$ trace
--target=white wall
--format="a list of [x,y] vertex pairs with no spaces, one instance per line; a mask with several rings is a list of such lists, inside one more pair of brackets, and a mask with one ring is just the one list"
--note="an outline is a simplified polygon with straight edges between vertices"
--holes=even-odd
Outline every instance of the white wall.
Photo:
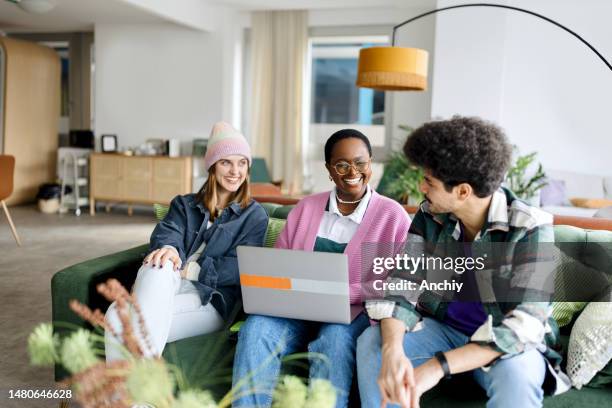
[[[609,108],[612,104],[612,72],[595,55],[576,39],[560,29],[538,18],[516,12],[484,8],[454,10],[437,14],[433,84],[432,116],[448,117],[454,114],[478,115],[499,123],[506,131],[512,143],[517,144],[523,153],[537,151],[541,162],[548,169],[568,170],[586,174],[612,175],[609,154],[612,150],[612,131],[608,120]],[[612,54],[612,27],[609,23],[612,7],[610,2],[591,0],[576,2],[564,0],[512,0],[504,3],[538,12],[557,21],[578,33],[598,49],[609,61]],[[454,1],[439,1],[439,7],[462,2]]]
[[235,45],[233,41],[239,40],[232,23],[235,14],[226,11],[219,29],[211,34],[170,24],[98,24],[95,28],[95,59],[96,63],[95,86],[95,130],[96,136],[106,133],[117,133],[120,147],[137,146],[149,138],[179,138],[184,155],[189,154],[193,138],[206,138],[215,122],[222,119],[234,122],[233,97],[235,83],[232,78],[234,74]]

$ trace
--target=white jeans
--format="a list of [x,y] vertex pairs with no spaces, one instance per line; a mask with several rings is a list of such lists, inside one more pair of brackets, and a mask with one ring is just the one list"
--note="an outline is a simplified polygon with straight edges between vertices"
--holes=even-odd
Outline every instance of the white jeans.
[[[160,356],[166,344],[180,339],[217,331],[223,326],[223,319],[214,307],[210,303],[203,307],[197,290],[191,281],[181,278],[178,272],[174,271],[172,263],[168,260],[162,268],[156,268],[145,264],[139,269],[133,289],[133,293],[140,308],[153,350],[144,354],[148,357]],[[114,337],[108,330],[105,334],[105,349],[107,362],[125,358],[121,340]],[[122,329],[114,301],[106,312],[106,321],[120,337]],[[146,350],[136,313],[131,310],[131,317],[133,330],[143,349]]]

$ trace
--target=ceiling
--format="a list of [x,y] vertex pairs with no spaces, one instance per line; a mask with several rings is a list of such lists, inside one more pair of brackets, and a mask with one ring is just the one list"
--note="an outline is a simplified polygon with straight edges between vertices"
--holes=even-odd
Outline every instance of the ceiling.
[[115,0],[56,0],[57,6],[49,12],[44,14],[34,14],[26,12],[15,5],[4,0],[0,0],[0,30],[8,32],[45,32],[80,31],[93,31],[94,23],[114,22],[119,23],[148,23],[165,21],[164,19],[123,2]]
[[437,0],[212,0],[214,3],[226,5],[245,10],[272,10],[295,9],[328,9],[351,8],[365,8],[388,7],[402,8],[411,7],[430,7],[435,8]]
[[[95,23],[151,23],[173,21],[169,16],[153,12],[145,7],[138,7],[134,3],[146,3],[146,0],[136,2],[123,0],[54,0],[58,5],[50,12],[43,14],[32,14],[24,11],[15,5],[4,0],[0,0],[0,31],[9,32],[51,32],[92,31]],[[201,1],[200,10],[205,10],[209,7],[220,6],[243,11],[257,10],[318,9],[375,8],[380,7],[395,8],[418,7],[435,7],[436,0],[195,0]]]

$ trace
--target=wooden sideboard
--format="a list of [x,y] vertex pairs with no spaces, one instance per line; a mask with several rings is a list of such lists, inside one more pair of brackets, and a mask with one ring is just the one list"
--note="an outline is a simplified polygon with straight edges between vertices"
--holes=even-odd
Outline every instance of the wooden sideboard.
[[96,154],[90,156],[90,214],[95,215],[95,200],[101,201],[129,203],[128,211],[131,215],[131,204],[149,204],[158,203],[167,205],[177,195],[192,193],[192,157],[173,158],[160,156],[127,156],[116,154]]

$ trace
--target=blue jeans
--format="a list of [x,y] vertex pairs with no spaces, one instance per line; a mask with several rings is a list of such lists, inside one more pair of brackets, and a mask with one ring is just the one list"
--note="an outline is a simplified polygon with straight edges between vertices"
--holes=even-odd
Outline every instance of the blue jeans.
[[281,368],[281,359],[288,354],[305,351],[324,354],[325,359],[310,357],[310,378],[327,378],[337,389],[337,407],[346,407],[355,369],[355,354],[357,337],[369,326],[369,320],[363,312],[349,325],[321,323],[284,318],[256,315],[250,315],[240,329],[233,370],[233,386],[237,387],[233,406],[270,407],[272,400],[272,396]]
[[[542,385],[545,379],[546,367],[544,357],[536,350],[531,350],[510,358],[500,359],[486,372],[481,369],[473,370],[474,379],[486,391],[488,398],[487,408],[517,407],[526,408],[542,406],[543,395]],[[469,337],[457,330],[432,318],[424,318],[424,327],[420,330],[405,334],[403,343],[404,351],[415,368],[433,357],[436,351],[446,351],[460,347],[469,342]],[[359,338],[357,344],[357,369],[361,402],[363,408],[380,407],[381,399],[377,381],[381,366],[381,335],[379,326],[374,326],[367,329]]]

